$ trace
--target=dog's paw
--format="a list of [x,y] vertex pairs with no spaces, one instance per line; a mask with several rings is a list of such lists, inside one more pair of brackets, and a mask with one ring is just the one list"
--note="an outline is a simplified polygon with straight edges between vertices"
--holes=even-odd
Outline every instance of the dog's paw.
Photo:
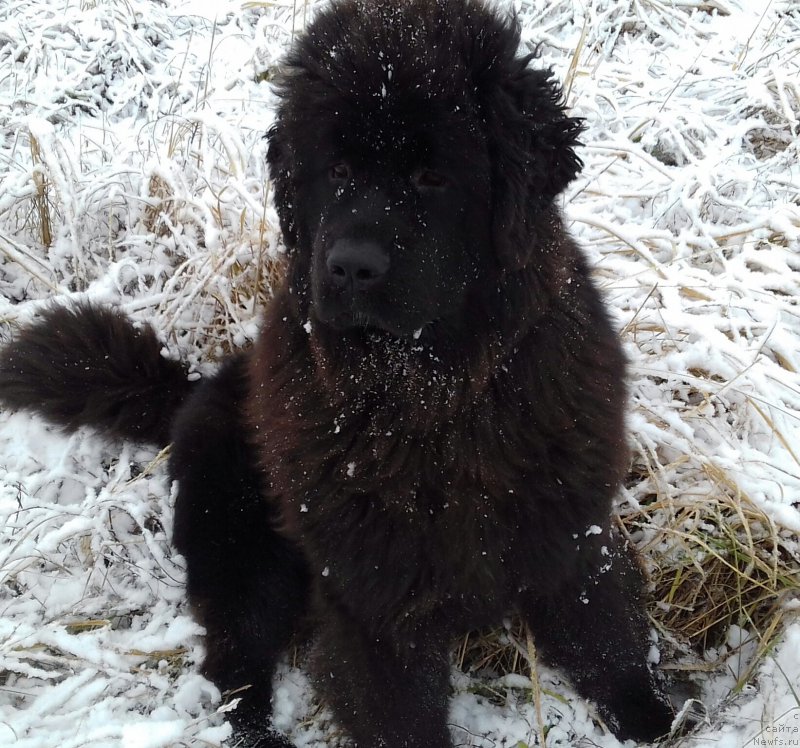
[[247,731],[237,731],[234,737],[230,742],[231,748],[296,748],[284,735],[272,730],[254,731],[256,730],[249,730]]

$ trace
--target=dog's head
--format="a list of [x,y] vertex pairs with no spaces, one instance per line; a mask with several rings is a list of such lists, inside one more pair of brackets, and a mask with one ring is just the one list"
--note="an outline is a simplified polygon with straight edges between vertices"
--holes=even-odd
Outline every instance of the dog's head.
[[290,285],[314,319],[335,330],[374,328],[398,337],[418,336],[434,325],[463,325],[471,302],[496,286],[503,275],[536,261],[536,225],[581,166],[574,152],[580,122],[565,115],[559,90],[548,72],[529,68],[531,55],[518,57],[519,33],[515,20],[475,0],[339,0],[320,12],[290,53],[278,87],[281,102],[270,138],[268,158],[285,242],[291,253]]

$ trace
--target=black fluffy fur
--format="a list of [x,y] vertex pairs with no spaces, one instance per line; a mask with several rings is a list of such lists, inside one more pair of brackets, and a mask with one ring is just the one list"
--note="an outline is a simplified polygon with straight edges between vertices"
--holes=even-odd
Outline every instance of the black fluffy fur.
[[289,260],[287,279],[266,310],[259,341],[189,393],[181,367],[161,359],[152,330],[137,331],[116,314],[88,306],[50,312],[5,349],[0,367],[0,397],[8,406],[30,408],[69,428],[85,423],[118,435],[164,442],[171,421],[171,474],[178,482],[174,541],[188,562],[188,596],[207,633],[206,675],[243,698],[232,719],[246,746],[287,746],[269,726],[271,682],[276,662],[302,619],[318,622],[313,662],[317,687],[359,748],[448,748],[448,650],[453,638],[517,611],[531,628],[541,654],[567,673],[620,737],[649,741],[670,729],[671,709],[648,662],[648,627],[640,596],[642,580],[633,555],[612,530],[611,505],[626,468],[624,357],[581,252],[566,232],[553,201],[581,168],[574,151],[581,124],[565,114],[558,85],[518,52],[519,33],[514,20],[475,0],[339,0],[321,11],[287,57],[268,157]]
[[5,347],[0,358],[0,398],[7,407],[33,411],[69,431],[88,424],[118,438],[166,444],[175,412],[191,388],[184,365],[160,356],[162,346],[151,327],[134,328],[126,317],[115,310],[82,303],[69,307],[52,306],[43,312],[34,324],[24,328],[11,345]]

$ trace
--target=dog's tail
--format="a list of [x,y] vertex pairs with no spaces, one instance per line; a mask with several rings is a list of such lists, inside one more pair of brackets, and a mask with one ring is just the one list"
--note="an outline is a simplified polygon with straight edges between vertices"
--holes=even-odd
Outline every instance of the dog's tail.
[[35,412],[70,432],[81,426],[89,426],[109,435],[163,446],[169,443],[170,425],[179,406],[192,388],[185,365],[160,355],[161,344],[150,326],[136,328],[127,317],[115,310],[86,303],[79,303],[69,306],[51,307],[0,350],[0,405]]

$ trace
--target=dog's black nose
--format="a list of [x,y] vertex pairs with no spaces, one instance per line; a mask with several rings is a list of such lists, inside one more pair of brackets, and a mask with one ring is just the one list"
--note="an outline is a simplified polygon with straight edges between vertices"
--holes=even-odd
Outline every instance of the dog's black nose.
[[388,271],[390,264],[390,257],[378,244],[368,241],[340,240],[335,241],[327,257],[326,262],[329,277],[334,286],[353,291],[365,291],[380,283]]

